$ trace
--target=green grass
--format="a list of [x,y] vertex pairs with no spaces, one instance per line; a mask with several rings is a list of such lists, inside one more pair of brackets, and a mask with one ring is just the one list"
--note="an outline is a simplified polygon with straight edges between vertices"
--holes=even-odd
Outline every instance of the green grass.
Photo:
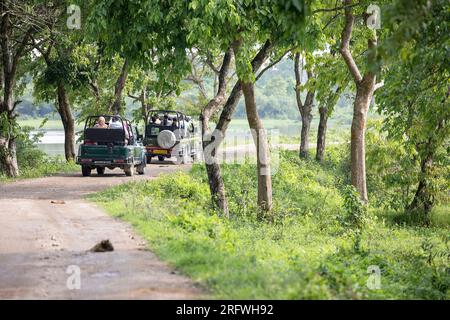
[[36,163],[33,167],[25,166],[20,167],[20,175],[15,178],[9,178],[4,175],[0,175],[0,182],[9,182],[18,180],[23,179],[35,178],[55,175],[55,174],[75,172],[79,170],[79,166],[73,162],[67,162],[64,158],[57,156],[59,157],[47,157]]
[[[136,182],[111,188],[90,197],[112,215],[131,223],[140,234],[149,241],[149,247],[162,259],[168,262],[207,288],[213,298],[256,299],[449,299],[449,231],[447,214],[448,206],[440,206],[433,214],[434,223],[427,228],[411,224],[397,223],[379,208],[369,208],[367,221],[361,226],[352,225],[345,195],[342,191],[347,181],[345,165],[333,159],[339,158],[340,151],[329,151],[326,163],[320,165],[312,161],[297,160],[296,152],[283,152],[277,173],[273,177],[274,203],[273,216],[268,219],[257,218],[255,168],[253,164],[223,165],[222,169],[227,190],[231,215],[229,220],[219,218],[210,207],[209,192],[203,167],[196,165],[190,173],[176,173],[150,181]],[[369,266],[377,266],[381,272],[381,289],[371,290],[366,285],[371,276],[368,272]]]

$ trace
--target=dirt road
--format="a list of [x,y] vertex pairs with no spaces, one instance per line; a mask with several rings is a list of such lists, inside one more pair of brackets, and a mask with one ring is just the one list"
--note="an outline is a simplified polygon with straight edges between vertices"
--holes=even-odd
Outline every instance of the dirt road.
[[[181,166],[160,164],[152,164],[147,167],[146,175],[142,176],[126,177],[120,170],[108,171],[104,177],[98,177],[95,173],[90,177],[82,178],[80,173],[20,181],[0,185],[0,299],[195,299],[203,297],[203,292],[187,278],[178,274],[147,249],[147,244],[131,230],[130,226],[109,216],[94,205],[83,200],[84,195],[118,184],[127,182],[131,180],[150,179],[161,174],[188,169],[188,165]],[[94,253],[87,251],[102,239],[110,239],[115,249],[111,252]],[[79,282],[81,289],[76,289]]]

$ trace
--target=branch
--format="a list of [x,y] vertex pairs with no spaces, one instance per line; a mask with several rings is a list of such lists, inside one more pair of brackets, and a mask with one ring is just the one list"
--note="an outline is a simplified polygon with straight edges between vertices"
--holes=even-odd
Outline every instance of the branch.
[[13,58],[12,67],[12,73],[14,74],[17,67],[18,62],[27,44],[28,40],[31,35],[33,29],[30,27],[26,32],[24,36],[20,45],[16,51]]
[[[340,52],[343,57],[346,64],[356,83],[362,82],[362,77],[360,72],[356,64],[350,51],[349,45],[352,33],[354,18],[351,8],[347,6],[345,9],[345,25],[343,30],[341,36]],[[344,0],[346,5],[351,4],[351,0]]]
[[[231,117],[235,110],[241,96],[242,94],[241,83],[238,79],[229,95],[227,100],[220,115],[219,120],[216,125],[215,130],[219,130],[224,134],[228,126],[231,121]],[[254,58],[251,63],[253,72],[256,73],[268,56],[273,47],[273,43],[268,39],[260,49]]]
[[264,73],[265,72],[270,69],[275,65],[279,63],[293,48],[291,48],[286,51],[277,59],[272,62],[260,71],[260,73],[256,76],[255,81],[256,82]]
[[206,90],[203,84],[203,80],[195,75],[193,74],[189,74],[185,79],[185,80],[193,82],[198,87],[199,91],[203,97],[203,98],[207,99],[208,97],[206,91]]
[[227,83],[227,77],[229,68],[233,54],[233,51],[230,47],[225,54],[223,60],[218,76],[218,90],[217,94],[221,94],[220,93],[225,91]]
[[214,65],[212,61],[211,62],[211,57],[209,51],[206,55],[205,62],[211,69],[214,73],[219,74],[220,72],[220,70],[216,67]]
[[376,84],[375,83],[374,90],[375,91],[380,88],[384,86],[384,80],[382,80],[382,81]]
[[298,105],[299,109],[301,109],[303,105],[303,103],[301,99],[300,90],[299,86],[301,85],[301,80],[300,61],[300,53],[296,53],[294,59],[294,69],[296,84],[295,89],[297,105]]
[[171,89],[173,90],[170,90],[163,95],[163,98],[166,98],[173,94],[173,92],[176,90]]
[[225,97],[227,84],[227,76],[231,61],[231,58],[233,54],[233,49],[229,48],[224,55],[222,65],[219,72],[218,79],[219,83],[217,92],[214,98],[210,100],[206,106],[203,109],[201,113],[202,127],[202,132],[206,132],[208,128],[208,122],[211,115],[219,109],[225,101]]
[[101,100],[100,99],[100,90],[98,85],[96,81],[97,80],[90,80],[89,82],[89,86],[91,89],[93,93],[93,94],[97,101]]
[[53,42],[50,42],[49,46],[45,52],[43,50],[40,45],[44,42],[43,41],[39,42],[37,42],[33,36],[30,36],[30,37],[32,41],[32,47],[38,51],[44,59],[47,65],[50,65],[50,62],[49,55],[51,51]]
[[336,18],[337,18],[342,14],[338,12],[338,13],[335,14],[326,24],[322,29],[323,32]]
[[23,101],[22,100],[18,100],[14,102],[13,105],[12,110],[11,108],[11,113],[13,113],[18,104],[19,104]]
[[141,99],[140,98],[139,96],[135,96],[129,93],[127,93],[127,96],[130,98],[137,100]]

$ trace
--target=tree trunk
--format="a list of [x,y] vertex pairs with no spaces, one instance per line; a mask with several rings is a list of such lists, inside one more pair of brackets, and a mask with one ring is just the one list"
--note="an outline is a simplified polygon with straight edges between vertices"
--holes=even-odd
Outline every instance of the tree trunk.
[[128,60],[125,60],[121,70],[121,72],[116,82],[115,87],[114,100],[111,106],[110,107],[110,111],[114,113],[115,114],[120,114],[123,110],[121,103],[122,92],[125,86],[126,81],[128,74]]
[[326,142],[327,120],[328,122],[328,108],[326,107],[321,107],[319,108],[320,118],[318,128],[317,140],[316,155],[316,160],[319,161],[323,161]]
[[433,207],[434,199],[429,189],[428,179],[429,173],[432,167],[433,163],[433,159],[431,154],[428,154],[421,162],[421,167],[419,183],[414,197],[408,209],[411,211],[422,210],[424,214],[429,214]]
[[64,147],[65,153],[65,157],[67,161],[74,160],[75,158],[75,128],[74,119],[72,114],[68,96],[67,95],[64,85],[60,83],[57,88],[57,94],[58,106],[57,110],[61,118],[63,124],[65,137]]
[[148,124],[151,116],[148,111],[150,109],[146,102],[146,91],[143,89],[142,89],[138,97],[133,96],[129,95],[131,98],[139,100],[139,101],[141,105],[141,113],[142,119],[144,122],[144,127]]
[[16,145],[15,138],[12,137],[8,138],[0,136],[0,171],[9,177],[16,177],[19,175],[19,171],[18,166],[16,154]]
[[300,158],[308,158],[309,152],[309,136],[311,124],[312,116],[311,111],[313,106],[309,105],[304,105],[302,115],[301,113],[302,122],[301,135],[300,152],[299,154]]
[[[224,217],[229,217],[229,210],[225,192],[225,188],[222,176],[221,175],[220,165],[217,163],[215,147],[211,152],[210,159],[216,159],[216,161],[205,161],[205,165],[208,178],[209,186],[211,195],[211,199],[213,204],[220,212]],[[208,150],[207,146],[213,141],[208,142],[204,141],[203,144],[204,152]]]
[[215,95],[202,110],[200,118],[202,137],[202,146],[205,159],[205,165],[207,173],[212,202],[214,206],[218,209],[222,216],[229,217],[229,213],[228,204],[225,193],[225,188],[221,174],[219,165],[216,157],[217,147],[212,148],[208,147],[218,138],[217,134],[221,135],[221,131],[215,131],[211,136],[209,126],[209,121],[212,115],[224,104],[226,91],[228,70],[231,62],[232,54],[231,47],[224,55],[222,65],[218,77],[217,91]]
[[14,75],[4,70],[3,89],[3,101],[0,110],[0,116],[4,117],[3,122],[4,120],[5,127],[0,127],[0,170],[9,177],[15,177],[19,175],[19,171],[16,153],[16,143],[13,129],[15,122],[13,113],[14,111],[13,95],[14,79]]
[[368,109],[372,98],[375,84],[375,80],[374,77],[365,77],[357,86],[357,90],[354,105],[354,109],[351,130],[351,180],[352,184],[357,190],[360,195],[361,200],[366,203],[368,202],[367,188],[366,183],[365,154],[365,133]]
[[272,188],[270,166],[270,160],[269,149],[267,139],[263,125],[257,112],[254,90],[254,84],[251,82],[241,82],[242,90],[244,95],[247,117],[250,129],[252,130],[253,137],[257,152],[257,163],[258,185],[258,207],[264,212],[270,212],[272,209]]
[[346,88],[347,84],[347,80],[340,85],[338,85],[335,91],[330,93],[323,106],[319,108],[320,119],[319,121],[317,138],[316,155],[316,161],[323,161],[326,144],[327,123],[329,117],[330,111],[332,111],[338,100],[342,91]]
[[[301,74],[303,70],[300,69],[300,53],[296,53],[294,60],[294,67],[296,83],[296,89],[295,87],[297,105],[302,119],[301,137],[299,153],[300,158],[307,158],[309,153],[309,134],[311,125],[312,115],[312,108],[314,100],[315,90],[313,89],[308,90],[304,103],[301,98],[301,92],[300,88],[302,84],[301,79]],[[307,72],[308,79],[306,80],[308,81],[314,78],[314,74],[310,69]]]

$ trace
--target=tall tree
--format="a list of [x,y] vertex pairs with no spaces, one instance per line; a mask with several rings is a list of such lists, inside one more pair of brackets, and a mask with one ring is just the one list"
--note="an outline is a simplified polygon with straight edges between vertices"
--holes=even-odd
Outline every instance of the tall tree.
[[[211,116],[215,113],[222,107],[226,100],[227,79],[232,57],[232,50],[230,47],[223,56],[223,60],[218,75],[218,82],[217,91],[215,95],[202,109],[200,117],[203,150],[208,150],[208,146],[211,141],[209,123]],[[208,177],[211,195],[213,195],[213,203],[217,205],[217,207],[225,216],[229,215],[228,205],[226,200],[224,187],[222,178],[219,171],[217,171],[215,165],[211,163],[210,159],[206,159],[205,164]],[[208,151],[205,156],[209,157]]]
[[[316,77],[313,68],[313,63],[310,63],[306,57],[301,57],[300,52],[296,52],[294,59],[294,66],[296,83],[296,87],[295,89],[297,106],[300,113],[302,122],[301,135],[301,139],[299,153],[300,158],[307,158],[309,151],[309,138],[311,123],[313,116],[312,112],[315,95],[315,83]],[[304,60],[306,63],[306,70],[307,78],[304,84],[302,82],[302,74],[304,70],[301,66]],[[301,92],[305,86],[307,91],[304,101],[302,101]],[[309,60],[313,59],[310,54]]]
[[354,25],[353,0],[344,0],[344,27],[341,34],[340,52],[356,85],[356,92],[353,111],[353,116],[351,128],[351,182],[358,192],[362,201],[367,202],[368,200],[366,178],[365,155],[365,131],[367,118],[370,102],[372,101],[373,95],[378,86],[376,83],[376,74],[374,70],[376,63],[377,34],[375,30],[371,30],[370,35],[367,40],[367,49],[368,51],[366,61],[367,66],[364,74],[362,75],[358,66],[351,52],[350,44]]
[[0,102],[0,170],[8,176],[13,177],[19,175],[19,170],[16,155],[16,132],[18,129],[16,121],[15,108],[18,103],[15,99],[15,90],[19,67],[23,60],[28,56],[31,49],[31,35],[43,32],[46,28],[46,22],[49,12],[47,5],[39,1],[21,1],[5,0],[0,3],[0,37],[1,59],[1,83],[2,96]]
[[331,50],[316,58],[316,71],[317,75],[315,83],[317,95],[316,99],[318,104],[319,118],[316,147],[316,155],[315,157],[317,161],[322,161],[324,158],[326,143],[326,137],[328,120],[334,110],[336,104],[348,85],[350,78],[348,75],[346,67],[338,55],[336,55],[336,51],[333,47]]
[[[136,66],[130,70],[128,78],[128,97],[139,103],[141,107],[133,112],[133,117],[136,121],[138,123],[143,120],[144,124],[149,123],[149,111],[152,109],[172,109],[175,103],[174,98],[179,92],[181,90],[179,81],[172,78],[171,74],[175,72],[170,69],[170,66],[168,66],[167,72],[163,74],[155,72],[151,67],[147,68]],[[158,59],[154,56],[149,59]]]
[[[241,74],[238,72],[239,79],[244,97],[245,101],[245,106],[247,118],[256,148],[257,158],[257,167],[258,193],[257,202],[260,209],[264,212],[270,212],[272,209],[272,184],[271,179],[270,156],[268,142],[264,127],[258,113],[255,97],[253,74]],[[233,51],[239,60],[239,56],[242,45],[242,41],[237,40],[233,44]]]
[[79,67],[72,57],[74,44],[74,39],[69,39],[69,36],[61,26],[55,20],[49,27],[50,35],[48,39],[33,39],[33,46],[40,54],[34,58],[34,75],[35,95],[38,99],[48,101],[55,101],[56,110],[60,116],[64,131],[64,153],[67,161],[75,160],[75,123],[70,95],[74,88],[79,88],[83,81],[84,77]]

